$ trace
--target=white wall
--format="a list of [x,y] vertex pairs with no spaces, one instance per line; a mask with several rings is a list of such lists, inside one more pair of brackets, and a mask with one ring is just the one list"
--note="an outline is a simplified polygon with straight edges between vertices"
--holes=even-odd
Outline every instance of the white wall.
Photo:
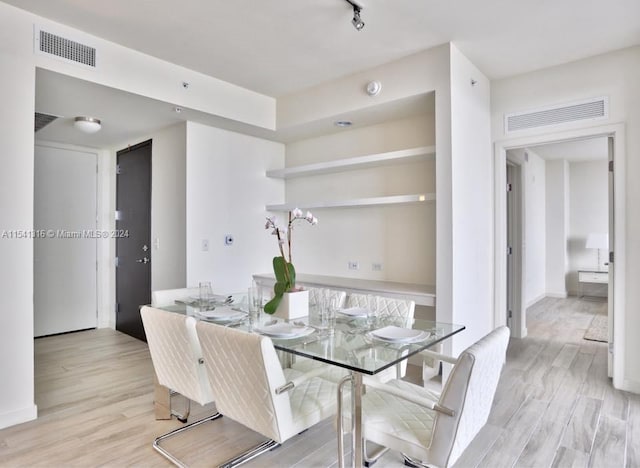
[[[492,131],[494,140],[507,140],[503,126],[504,114],[552,104],[564,103],[597,96],[609,96],[609,118],[598,122],[588,121],[519,132],[509,138],[543,135],[551,135],[560,130],[591,127],[602,124],[624,122],[626,129],[626,139],[621,146],[625,146],[625,155],[615,155],[625,158],[626,169],[624,174],[617,174],[616,178],[626,177],[626,230],[617,234],[626,238],[625,280],[630,286],[640,282],[640,244],[631,240],[640,238],[640,212],[636,208],[640,200],[640,185],[635,180],[635,175],[640,173],[640,159],[632,156],[640,154],[640,89],[637,85],[640,80],[640,47],[634,47],[615,52],[498,81],[492,83]],[[640,288],[628,287],[623,291],[626,315],[624,327],[625,333],[624,352],[616,356],[616,362],[621,362],[623,371],[619,381],[624,388],[640,392],[640,341],[635,338],[636,330],[640,329]]]
[[[453,343],[453,353],[457,354],[490,331],[493,323],[493,229],[493,193],[490,106],[490,81],[452,44],[450,48],[451,58],[451,134],[452,260],[452,289],[453,306],[450,314],[437,308],[441,305],[439,295],[436,309],[438,320],[464,324],[467,328]],[[445,280],[438,277],[438,284]],[[441,245],[438,239],[438,251]],[[475,79],[475,85],[470,84]]]
[[525,221],[524,240],[524,288],[523,295],[526,308],[544,297],[546,290],[546,222],[545,161],[531,149],[522,150],[528,155],[528,160],[523,163],[524,179]]
[[[2,380],[0,387],[0,428],[5,427],[35,418],[37,410],[34,401],[33,306],[33,241],[29,239],[8,239],[0,237],[0,337],[0,373]],[[35,75],[32,64],[26,60],[0,53],[0,98],[3,103],[0,113],[0,140],[3,146],[0,155],[3,169],[0,173],[0,233],[6,230],[29,230],[33,229],[34,201],[34,150],[33,111],[35,103]],[[2,28],[0,28],[0,45],[4,40]]]
[[[582,270],[607,269],[603,264],[607,261],[608,253],[606,249],[600,251],[600,265],[598,265],[598,258],[596,250],[585,248],[587,236],[591,233],[608,233],[608,166],[607,159],[599,161],[583,162],[570,162],[570,220],[569,243],[569,267],[568,288],[571,294],[578,294],[577,271]],[[606,295],[606,288],[599,288],[589,285],[589,294],[595,294]]]
[[[266,214],[265,204],[284,202],[284,185],[282,180],[265,178],[265,170],[284,167],[284,144],[269,141],[195,123],[187,122],[187,286],[197,286],[200,281],[211,281],[215,292],[243,291],[251,284],[251,274],[272,272],[271,262],[274,255],[278,255],[278,244],[264,227]],[[225,246],[224,237],[228,234],[234,235],[234,245]],[[203,239],[209,240],[209,250],[205,252],[201,248]]]
[[570,185],[569,172],[569,163],[565,160],[546,161],[546,295],[552,297],[567,297],[567,276],[569,262],[568,255],[569,219],[570,205],[569,190]]
[[[345,209],[318,210],[315,214],[319,219],[319,224],[311,228],[301,225],[297,232],[294,247],[295,264],[297,272],[435,285],[435,202],[426,202],[421,204]],[[418,193],[435,193],[435,159],[429,161],[357,170],[286,180],[286,203],[323,201]],[[286,144],[286,163],[287,167],[435,144],[435,117],[431,114],[366,127],[362,127]],[[348,270],[348,261],[358,261],[360,270]],[[372,271],[373,262],[382,264],[382,271]]]
[[152,271],[151,286],[152,290],[172,289],[186,286],[186,126],[186,122],[155,132],[152,136],[152,164],[151,235]]

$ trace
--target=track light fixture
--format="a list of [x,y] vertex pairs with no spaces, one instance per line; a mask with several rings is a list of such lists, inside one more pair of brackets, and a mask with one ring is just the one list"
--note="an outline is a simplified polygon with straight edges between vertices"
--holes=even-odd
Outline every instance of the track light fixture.
[[365,24],[362,20],[360,14],[361,14],[362,6],[354,0],[344,0],[352,6],[353,10],[353,15],[352,24],[357,31],[361,31],[364,28]]

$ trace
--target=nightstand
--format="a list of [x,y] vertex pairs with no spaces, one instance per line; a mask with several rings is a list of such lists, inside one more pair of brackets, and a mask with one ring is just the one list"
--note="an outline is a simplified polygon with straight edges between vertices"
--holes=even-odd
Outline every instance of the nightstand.
[[609,271],[583,270],[579,270],[578,273],[579,293],[579,297],[584,297],[583,289],[585,283],[608,284],[609,280]]

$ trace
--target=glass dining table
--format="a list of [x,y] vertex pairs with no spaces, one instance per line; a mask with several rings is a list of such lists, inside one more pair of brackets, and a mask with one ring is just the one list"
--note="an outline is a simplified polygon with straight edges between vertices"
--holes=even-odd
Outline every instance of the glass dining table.
[[[310,304],[309,317],[286,321],[269,315],[262,312],[257,319],[250,319],[249,315],[230,314],[227,320],[209,319],[204,315],[200,306],[183,303],[176,303],[158,308],[195,317],[202,320],[209,320],[220,325],[233,327],[270,336],[276,350],[281,351],[285,367],[296,361],[296,356],[313,360],[347,370],[345,374],[350,375],[351,387],[352,430],[352,466],[363,467],[362,410],[363,376],[372,376],[399,365],[411,356],[448,339],[466,328],[462,325],[458,325],[418,319],[405,319],[378,317],[372,320],[365,317],[355,317],[337,312],[334,327],[319,327],[315,318],[318,314],[317,308]],[[239,295],[230,295],[238,301],[226,305],[239,312],[246,312],[243,301]],[[270,329],[282,328],[273,326],[289,322],[291,333],[269,333]]]

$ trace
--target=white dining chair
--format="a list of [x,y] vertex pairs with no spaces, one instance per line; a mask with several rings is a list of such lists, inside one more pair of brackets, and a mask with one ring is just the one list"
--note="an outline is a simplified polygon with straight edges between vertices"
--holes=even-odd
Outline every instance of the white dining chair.
[[321,421],[336,414],[336,401],[337,385],[320,377],[326,370],[319,368],[305,374],[291,369],[282,370],[271,339],[257,334],[201,321],[195,326],[202,346],[205,365],[216,399],[216,405],[219,413],[270,439],[221,465],[225,467],[237,466],[280,444]]
[[[415,302],[411,300],[398,299],[379,296],[374,296],[377,306],[376,317],[388,320],[397,326],[411,328],[413,324],[415,309]],[[386,369],[375,376],[379,380],[384,382],[396,378],[402,378],[406,375],[407,363],[407,359],[403,359],[397,366]],[[370,295],[358,294],[351,294],[347,296],[346,307],[369,307],[369,301]],[[324,366],[320,362],[305,358],[295,360],[297,361],[291,365],[293,368],[305,372],[317,367]],[[334,366],[329,366],[328,372],[324,377],[338,383],[349,372]],[[375,355],[367,358],[368,359],[375,359]]]
[[320,304],[328,299],[331,300],[335,299],[338,301],[336,303],[337,307],[342,308],[344,307],[346,298],[346,292],[344,291],[325,288],[305,287],[305,289],[309,291],[309,305],[315,305]]
[[[214,401],[213,394],[202,358],[202,353],[195,328],[196,319],[179,314],[146,306],[141,308],[141,314],[153,365],[157,377],[158,383],[187,398],[188,409],[192,400],[203,406]],[[160,445],[162,441],[222,416],[217,412],[212,415],[186,425],[156,438],[153,443],[153,448],[178,466],[184,466],[181,461]],[[180,419],[186,422],[189,411],[187,408],[187,413]]]
[[[455,364],[441,395],[416,385],[399,380],[382,383],[375,379],[365,378],[367,389],[362,401],[363,415],[362,424],[364,440],[401,452],[409,466],[430,466],[447,467],[453,465],[486,422],[489,415],[505,358],[509,337],[509,328],[499,327],[462,352],[457,359],[432,353],[440,360]],[[343,430],[342,417],[338,417],[338,436],[341,437]]]
[[174,304],[176,300],[187,300],[191,298],[198,298],[199,294],[199,288],[185,288],[161,290],[152,291],[151,296],[151,305],[154,307],[161,307]]

